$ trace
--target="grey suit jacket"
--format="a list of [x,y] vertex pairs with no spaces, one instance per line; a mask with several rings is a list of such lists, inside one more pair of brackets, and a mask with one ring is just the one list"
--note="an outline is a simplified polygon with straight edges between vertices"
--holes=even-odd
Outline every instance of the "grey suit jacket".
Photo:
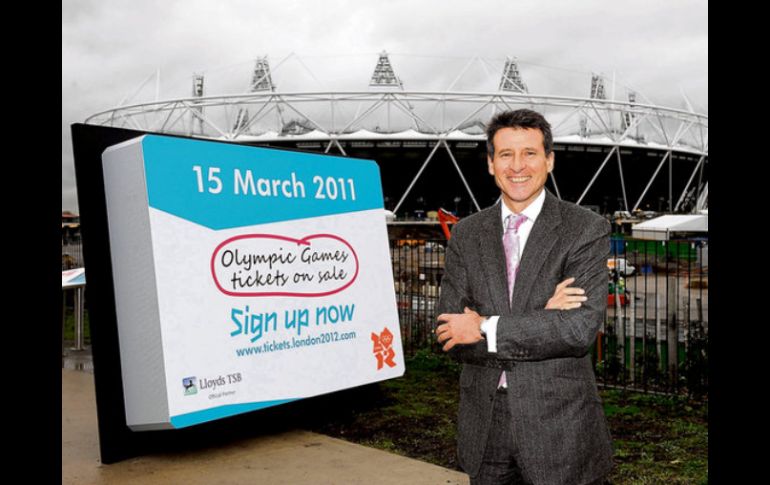
[[[574,204],[559,200],[546,190],[546,199],[524,248],[512,299],[508,300],[500,200],[494,205],[462,220],[454,226],[447,250],[438,309],[440,313],[462,313],[465,305],[484,316],[499,315],[497,331],[497,353],[488,353],[486,339],[472,345],[458,345],[449,353],[463,364],[460,379],[460,400],[458,416],[458,456],[460,465],[472,478],[478,474],[486,445],[492,416],[493,401],[501,369],[505,370],[509,389],[506,395],[511,412],[517,462],[526,478],[535,484],[584,484],[607,474],[612,467],[612,443],[588,352],[602,323],[607,303],[608,283],[606,260],[610,252],[610,225],[604,218]],[[565,311],[544,310],[558,283],[569,277],[576,277],[572,285],[585,289],[588,298],[579,309]]]

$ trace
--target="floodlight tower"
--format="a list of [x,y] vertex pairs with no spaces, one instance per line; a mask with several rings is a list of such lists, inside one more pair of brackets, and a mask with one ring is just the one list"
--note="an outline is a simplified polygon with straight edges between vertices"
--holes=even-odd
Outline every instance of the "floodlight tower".
[[[624,133],[629,129],[629,127],[633,126],[636,114],[627,108],[623,112],[621,118],[621,132]],[[636,102],[636,92],[632,91],[628,91],[628,102],[632,105],[631,109]],[[636,126],[634,139],[639,140],[639,135],[638,126]]]
[[[606,99],[603,76],[592,74],[590,97],[591,99],[604,100]],[[580,128],[579,133],[581,137],[585,138],[590,134],[588,128],[588,121],[587,117],[584,113],[580,119]]]
[[403,91],[403,83],[395,74],[393,67],[389,59],[389,55],[386,51],[382,51],[379,55],[378,61],[369,84],[370,87],[379,88],[385,88],[394,87]]
[[[201,103],[194,101],[192,111],[193,111],[191,131],[194,135],[196,124],[198,127],[198,134],[203,134],[203,106],[197,106]],[[192,94],[193,98],[202,98],[204,95],[204,78],[203,74],[194,73],[193,77]]]
[[[390,90],[394,88],[401,91],[404,91],[403,81],[397,76],[391,63],[387,51],[383,50],[380,54],[369,84],[370,88]],[[388,131],[391,131],[390,110],[392,100],[388,100],[387,105],[387,109],[388,117],[387,121]],[[411,116],[412,125],[418,132],[420,129],[415,116]],[[414,114],[414,106],[406,99],[407,109]]]
[[[267,56],[257,57],[249,88],[249,92],[262,92],[266,91],[275,92],[276,87],[273,82],[269,62]],[[249,121],[248,109],[244,108],[240,108],[234,126],[234,132],[240,133],[248,129]],[[281,127],[283,127],[284,123],[281,105],[277,103],[276,108]]]
[[516,59],[514,58],[507,57],[499,85],[499,91],[506,91],[522,93],[527,93],[528,89],[521,76],[518,67]]

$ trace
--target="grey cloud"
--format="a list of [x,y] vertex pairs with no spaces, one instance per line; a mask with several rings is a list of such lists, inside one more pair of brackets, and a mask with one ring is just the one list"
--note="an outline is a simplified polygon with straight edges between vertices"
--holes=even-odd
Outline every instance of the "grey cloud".
[[[130,2],[65,0],[62,5],[62,208],[76,208],[69,125],[117,104],[157,69],[161,69],[161,97],[188,95],[193,71],[206,71],[230,90],[247,85],[252,58],[268,54],[274,63],[295,51],[326,87],[339,87],[364,89],[376,61],[376,53],[384,49],[394,53],[393,61],[406,85],[413,89],[442,89],[449,85],[472,56],[479,56],[492,61],[492,77],[498,76],[506,55],[517,56],[530,88],[588,95],[591,71],[614,75],[619,85],[635,87],[654,102],[682,108],[681,88],[696,106],[708,113],[708,4],[704,1],[640,0],[621,2],[607,0],[511,1],[341,1],[319,2],[187,1],[161,2],[141,0]],[[482,80],[497,87],[480,66],[475,66],[464,81],[471,86]],[[287,71],[315,90],[319,85],[299,66],[288,67]],[[154,98],[154,85],[152,81],[133,99],[133,103]]]

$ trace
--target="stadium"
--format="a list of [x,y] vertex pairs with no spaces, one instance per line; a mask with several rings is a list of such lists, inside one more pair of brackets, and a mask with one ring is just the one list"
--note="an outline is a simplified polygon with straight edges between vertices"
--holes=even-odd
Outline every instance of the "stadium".
[[556,163],[546,187],[554,194],[605,215],[647,216],[657,213],[691,213],[708,208],[708,115],[696,112],[685,98],[687,109],[662,106],[610,75],[538,65],[513,58],[500,59],[417,56],[384,52],[365,55],[301,57],[293,53],[274,61],[267,56],[236,65],[210,69],[170,83],[164,80],[164,99],[160,97],[161,73],[154,73],[116,107],[90,116],[86,124],[115,127],[376,160],[380,168],[386,209],[392,212],[396,221],[420,220],[442,207],[462,217],[494,203],[500,193],[487,173],[485,123],[498,111],[528,107],[544,114],[553,127]]

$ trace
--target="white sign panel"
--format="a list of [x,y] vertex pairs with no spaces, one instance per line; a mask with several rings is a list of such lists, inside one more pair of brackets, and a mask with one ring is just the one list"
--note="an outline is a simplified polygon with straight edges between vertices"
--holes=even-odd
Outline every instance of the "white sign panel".
[[73,269],[62,271],[62,289],[75,288],[85,286],[86,282],[85,277],[85,268],[76,268]]
[[404,365],[379,173],[376,162],[187,139],[147,135],[110,148],[103,153],[103,163],[122,366],[128,425],[135,430],[179,428],[283,403],[404,375]]

